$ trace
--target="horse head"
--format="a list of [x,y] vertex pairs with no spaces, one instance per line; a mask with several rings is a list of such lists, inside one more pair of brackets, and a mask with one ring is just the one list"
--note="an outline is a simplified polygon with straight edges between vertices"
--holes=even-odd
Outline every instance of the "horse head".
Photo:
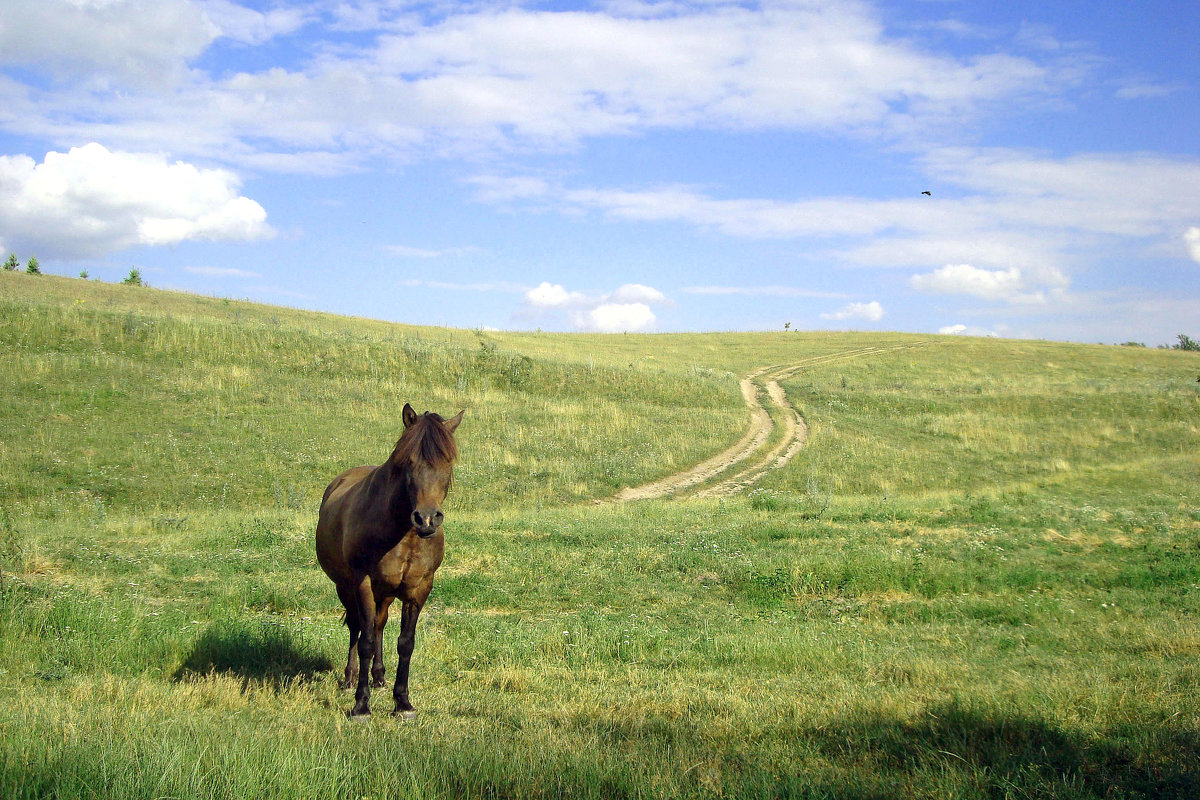
[[457,456],[457,446],[453,435],[462,420],[464,411],[447,421],[436,413],[428,412],[419,416],[407,402],[403,410],[404,432],[396,446],[391,459],[393,466],[405,476],[412,528],[420,538],[430,538],[438,532],[444,519],[442,505],[452,482],[453,463]]

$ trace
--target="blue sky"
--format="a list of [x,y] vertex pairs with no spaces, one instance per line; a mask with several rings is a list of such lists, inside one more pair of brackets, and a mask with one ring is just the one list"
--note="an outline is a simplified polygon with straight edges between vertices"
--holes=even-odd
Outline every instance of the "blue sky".
[[281,3],[222,0],[7,0],[0,10],[0,247],[56,273],[119,281],[135,265],[152,285],[411,323],[476,328],[610,331],[857,329],[1158,344],[1200,333],[1200,9],[1196,2],[792,2],[422,3],[346,0]]

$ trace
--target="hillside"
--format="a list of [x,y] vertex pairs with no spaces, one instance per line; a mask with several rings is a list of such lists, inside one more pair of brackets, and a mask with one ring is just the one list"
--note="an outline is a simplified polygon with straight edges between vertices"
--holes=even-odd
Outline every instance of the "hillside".
[[[223,498],[236,504],[288,497],[311,503],[340,465],[378,461],[398,434],[397,408],[407,402],[446,413],[465,408],[472,423],[462,430],[464,456],[456,490],[464,506],[587,501],[697,462],[736,440],[746,423],[736,379],[759,367],[814,361],[782,382],[799,411],[820,433],[796,464],[763,484],[804,495],[810,478],[851,497],[999,490],[1018,482],[1054,478],[1074,464],[1089,470],[1121,468],[1149,458],[1157,469],[1194,451],[1199,356],[1171,351],[1034,342],[867,334],[707,334],[597,336],[482,332],[419,328],[96,282],[8,273],[0,306],[0,347],[15,384],[5,393],[2,492],[13,501],[34,501],[85,490],[107,505],[147,508]],[[825,361],[825,356],[900,345],[907,349]]]
[[[417,328],[97,282],[1,273],[0,286],[0,656],[0,794],[9,797],[898,797],[1195,797],[1200,791],[1200,355],[1178,351],[893,334],[773,333],[591,336]],[[399,434],[403,402],[448,414],[467,409],[447,515],[447,556],[421,624],[411,683],[419,720],[349,722],[335,681],[346,653],[340,603],[313,559],[311,535],[321,491],[342,468],[382,460]],[[648,501],[610,502],[619,491],[680,473],[744,440],[750,414],[744,378],[770,425],[741,466]],[[744,466],[745,484],[710,492]],[[797,419],[807,427],[803,447],[789,447]]]
[[330,478],[345,466],[382,460],[402,430],[398,413],[405,402],[449,415],[465,408],[472,423],[462,431],[464,456],[456,492],[464,505],[573,501],[606,495],[674,463],[690,463],[736,435],[740,422],[736,379],[691,365],[657,364],[648,356],[614,359],[596,340],[579,340],[577,350],[531,357],[509,347],[503,335],[395,326],[138,288],[6,274],[0,346],[16,384],[5,394],[5,469],[0,492],[21,502],[86,490],[104,504],[144,509],[217,500],[238,505],[285,496],[314,503]]

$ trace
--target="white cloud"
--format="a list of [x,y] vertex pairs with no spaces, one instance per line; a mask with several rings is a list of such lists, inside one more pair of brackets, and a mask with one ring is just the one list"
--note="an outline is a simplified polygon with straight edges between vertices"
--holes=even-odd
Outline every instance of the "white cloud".
[[[89,78],[79,85],[27,86],[30,101],[14,119],[29,130],[71,141],[96,138],[129,149],[164,149],[286,170],[351,168],[366,155],[398,157],[508,149],[512,145],[574,145],[587,136],[627,135],[653,129],[852,131],[906,136],[945,117],[966,117],[985,104],[1059,94],[1076,76],[1053,62],[1000,54],[962,56],[922,49],[913,41],[890,34],[871,4],[823,1],[752,6],[722,1],[691,6],[610,6],[565,12],[453,4],[354,10],[332,2],[258,12],[225,0],[10,0],[0,35],[0,61]],[[221,37],[252,46],[294,32],[345,31],[354,27],[375,35],[353,49],[335,38],[308,40],[304,48],[283,48],[266,70],[215,75],[196,62]]]
[[649,304],[670,305],[670,300],[659,290],[640,284],[626,284],[611,293],[598,296],[568,290],[561,285],[544,282],[524,293],[526,307],[536,313],[562,311],[573,328],[583,331],[611,333],[640,331],[652,328],[658,320]]
[[[512,186],[503,196],[506,204],[523,203],[538,211],[553,207],[566,215],[599,213],[617,222],[686,224],[738,239],[807,240],[808,252],[836,265],[921,269],[910,285],[922,291],[963,294],[1015,303],[1037,304],[1059,299],[1077,265],[1122,252],[1134,261],[1145,254],[1178,249],[1179,231],[1195,228],[1195,209],[1200,207],[1200,161],[1188,158],[1116,153],[1056,158],[1028,151],[979,148],[944,148],[931,151],[918,162],[930,185],[947,187],[931,198],[915,196],[887,199],[842,196],[789,199],[758,197],[716,198],[709,189],[679,184],[635,189],[566,187],[543,179],[490,179],[489,187]],[[751,291],[727,287],[694,287],[693,292]],[[1200,247],[1184,236],[1193,258]]]
[[1191,258],[1198,263],[1200,263],[1200,227],[1190,227],[1185,232],[1183,236],[1186,247]]
[[843,320],[860,318],[872,321],[879,321],[885,313],[879,301],[872,301],[868,303],[851,302],[837,312],[825,313],[820,315],[822,319],[833,320]]
[[791,238],[803,236],[867,235],[898,225],[908,228],[923,226],[930,218],[930,210],[917,200],[868,200],[860,198],[821,198],[795,201],[755,198],[717,199],[687,185],[643,190],[585,189],[581,190],[544,189],[543,198],[553,198],[564,207],[581,211],[598,210],[615,219],[643,222],[681,222],[712,229],[729,236],[752,239]]
[[[1028,276],[1043,276],[1048,283],[1065,283],[1066,279],[1057,264],[1075,239],[1064,231],[989,229],[986,222],[964,214],[947,220],[942,223],[908,231],[901,235],[880,235],[863,238],[862,243],[842,249],[836,255],[847,264],[896,268],[924,268],[951,263],[969,263],[984,268],[999,269],[1018,268]],[[999,224],[1003,218],[999,213],[992,223]]]
[[145,88],[183,82],[188,76],[189,64],[222,36],[246,45],[260,45],[280,35],[291,34],[312,18],[310,12],[295,8],[277,8],[263,13],[227,0],[5,0],[3,21],[0,25],[0,64],[28,65],[60,77],[82,78],[95,88],[106,92],[113,83]]
[[472,177],[467,182],[476,186],[476,199],[481,202],[494,203],[505,203],[510,201],[535,199],[543,197],[551,192],[551,185],[543,179],[523,176],[509,177],[489,175]]
[[902,41],[887,39],[866,6],[841,3],[753,9],[722,3],[657,17],[586,11],[559,13],[517,9],[458,14],[381,39],[378,49],[362,57],[360,71],[390,77],[417,75],[397,86],[416,103],[415,110],[458,125],[511,125],[528,136],[553,138],[624,132],[633,127],[694,124],[699,121],[750,127],[787,125],[800,127],[876,123],[903,100],[942,104],[966,102],[1045,79],[1044,71],[1027,62],[980,59],[970,63],[922,54]]
[[954,335],[975,336],[996,337],[996,332],[977,327],[960,324],[949,325],[938,328],[938,333],[944,335]]
[[198,0],[207,21],[219,31],[219,35],[244,44],[259,45],[283,35],[293,33],[315,17],[312,10],[293,7],[278,7],[265,12],[260,12],[227,0]]
[[237,193],[239,181],[226,170],[202,169],[183,162],[170,163],[163,156],[110,151],[94,143],[62,153],[49,152],[40,165],[27,156],[0,156],[0,235],[11,244],[48,257],[98,257],[136,245],[173,245],[187,240],[246,241],[268,237],[274,233],[266,222],[266,212],[258,203]]
[[667,297],[660,291],[651,287],[640,284],[625,284],[620,287],[609,296],[609,300],[614,303],[631,304],[643,303],[642,304],[656,303],[660,304],[668,302]]
[[1148,247],[1174,240],[1180,228],[1194,223],[1195,208],[1200,207],[1200,162],[1191,159],[1117,154],[1056,159],[1019,151],[957,148],[934,151],[919,162],[933,182],[963,189],[961,197],[875,199],[858,197],[822,197],[791,200],[768,198],[718,198],[695,186],[673,185],[638,189],[568,188],[541,179],[491,178],[481,185],[478,200],[496,202],[481,189],[501,192],[504,203],[523,202],[537,208],[556,207],[565,215],[599,212],[615,220],[645,223],[677,222],[744,239],[800,239],[818,237],[837,243],[826,255],[843,263],[882,267],[928,267],[968,263],[982,270],[1019,270],[1024,284],[1051,289],[1068,285],[1067,267],[1090,250],[1110,254],[1115,241]]
[[1128,81],[1114,92],[1114,96],[1119,99],[1128,100],[1153,99],[1164,97],[1174,94],[1184,89],[1186,85],[1177,83],[1167,84],[1157,82],[1150,80],[1134,80]]
[[1200,204],[1200,160],[1141,154],[1085,154],[1058,159],[1034,152],[999,148],[945,148],[931,152],[922,163],[932,179],[965,189],[975,197],[966,210],[976,227],[983,227],[991,216],[993,228],[1018,225],[1028,230],[1068,230],[1086,234],[1139,237],[1173,234],[1188,216],[1194,221],[1195,210]]
[[525,292],[525,302],[533,308],[544,309],[559,309],[577,306],[588,303],[586,296],[578,292],[568,292],[562,285],[543,282],[538,286]]
[[652,328],[656,321],[656,316],[645,303],[604,303],[592,309],[584,311],[572,312],[569,316],[574,326],[578,329],[584,331],[607,333],[634,332]]
[[968,264],[949,264],[930,273],[911,276],[910,286],[919,291],[943,294],[965,294],[989,300],[1000,300],[1041,303],[1047,300],[1043,291],[1026,292],[1026,282],[1020,270],[1016,268],[992,270],[978,268]]
[[187,61],[201,54],[221,32],[196,3],[179,0],[6,0],[0,31],[0,63],[31,65],[61,75],[81,77],[104,89],[110,79],[140,87],[182,77]]

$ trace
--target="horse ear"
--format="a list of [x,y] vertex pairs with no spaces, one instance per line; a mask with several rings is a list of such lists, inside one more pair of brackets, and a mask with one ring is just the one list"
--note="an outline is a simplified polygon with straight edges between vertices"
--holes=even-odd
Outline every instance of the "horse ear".
[[459,412],[456,416],[445,422],[444,425],[448,432],[453,433],[455,431],[462,421],[465,410]]
[[417,415],[415,411],[409,403],[405,403],[402,413],[402,417],[405,428],[411,427],[417,421]]

